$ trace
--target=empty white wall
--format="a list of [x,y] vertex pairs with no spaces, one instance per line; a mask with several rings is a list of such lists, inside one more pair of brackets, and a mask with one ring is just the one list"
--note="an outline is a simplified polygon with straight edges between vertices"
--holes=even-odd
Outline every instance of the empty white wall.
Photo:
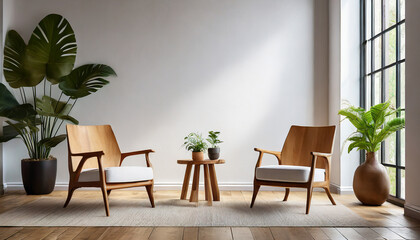
[[420,96],[419,91],[420,87],[419,74],[420,50],[420,31],[419,33],[420,17],[419,13],[420,7],[420,2],[415,0],[407,0],[406,3],[406,160],[406,193],[405,214],[420,219],[420,187],[417,185],[420,181],[420,160],[419,162],[420,150],[419,146],[420,138],[420,110],[419,106],[420,100]]
[[[236,186],[251,186],[257,154],[253,151],[254,147],[280,150],[291,124],[310,125],[324,125],[328,123],[328,43],[328,2],[324,0],[262,0],[224,1],[182,0],[178,1],[160,0],[71,0],[4,0],[4,32],[15,28],[27,41],[37,22],[50,13],[58,13],[67,18],[75,31],[78,44],[76,66],[87,63],[104,63],[112,66],[119,76],[111,80],[111,84],[92,96],[80,100],[72,113],[82,124],[111,124],[114,130],[122,151],[128,151],[151,148],[157,151],[151,158],[155,168],[156,185],[179,185],[183,179],[184,167],[176,164],[177,159],[190,158],[190,154],[181,147],[185,135],[193,131],[221,130],[222,134],[221,157],[227,159],[225,166],[216,166],[220,184],[232,188]],[[21,186],[20,159],[26,158],[26,152],[21,142],[13,141],[4,145],[3,157],[5,180],[8,186]],[[51,153],[59,159],[57,183],[64,184],[68,181],[66,144],[62,143]],[[132,158],[125,163],[132,165],[139,164],[141,158]],[[275,163],[274,159],[268,157],[266,163]]]
[[329,34],[330,43],[329,48],[329,124],[338,125],[332,161],[333,162],[331,179],[334,192],[352,192],[352,184],[354,172],[360,162],[359,152],[354,150],[350,153],[347,153],[348,144],[346,140],[355,129],[349,121],[341,121],[344,119],[338,115],[338,111],[346,106],[345,102],[359,107],[360,102],[359,98],[360,94],[360,29],[359,20],[353,16],[359,16],[359,1],[349,0],[330,0],[329,13],[330,17]]

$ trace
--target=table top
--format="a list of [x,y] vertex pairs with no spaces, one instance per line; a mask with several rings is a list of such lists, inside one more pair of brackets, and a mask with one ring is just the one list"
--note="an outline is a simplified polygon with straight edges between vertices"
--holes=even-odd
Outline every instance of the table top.
[[207,159],[202,161],[195,161],[188,159],[190,160],[177,160],[177,163],[180,164],[192,164],[196,165],[207,164],[224,164],[225,162],[225,160],[224,159],[212,160]]

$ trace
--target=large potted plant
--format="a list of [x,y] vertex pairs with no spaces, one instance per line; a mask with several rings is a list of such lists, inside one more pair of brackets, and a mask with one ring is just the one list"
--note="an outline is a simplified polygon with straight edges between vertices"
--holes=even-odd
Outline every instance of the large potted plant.
[[184,145],[187,151],[192,151],[192,159],[195,161],[200,161],[204,160],[204,152],[205,152],[207,148],[207,144],[204,139],[200,133],[189,133],[184,139]]
[[[69,115],[78,99],[89,95],[109,83],[104,77],[116,75],[113,69],[109,66],[97,64],[87,64],[73,69],[77,51],[77,47],[75,35],[71,26],[67,20],[58,14],[50,14],[41,20],[33,32],[27,45],[17,32],[13,30],[8,31],[5,40],[3,69],[5,78],[10,87],[14,89],[18,96],[20,103],[4,84],[0,83],[0,116],[6,118],[7,125],[3,127],[3,134],[0,138],[0,142],[6,142],[17,137],[21,139],[25,145],[28,152],[28,158],[21,161],[21,167],[23,183],[27,194],[48,194],[54,189],[57,167],[57,159],[50,155],[51,150],[66,138],[66,134],[59,134],[59,130],[65,120],[78,125],[77,120]],[[58,100],[53,95],[59,95]]]
[[212,148],[208,148],[208,156],[210,160],[215,160],[219,159],[220,155],[220,148],[217,146],[221,143],[223,143],[224,142],[219,139],[220,132],[216,131],[209,131],[209,134],[207,140],[210,143],[211,147]]
[[365,109],[352,106],[346,108],[339,111],[339,114],[343,116],[351,122],[357,130],[347,140],[351,142],[348,148],[348,153],[355,148],[366,151],[366,161],[358,167],[355,172],[353,182],[353,189],[356,196],[364,205],[380,205],[384,203],[389,195],[390,183],[388,175],[384,166],[377,161],[375,154],[381,148],[381,143],[393,133],[404,128],[405,124],[404,118],[396,117],[400,109],[391,108],[389,100],[388,102],[378,104],[372,107],[367,112]]

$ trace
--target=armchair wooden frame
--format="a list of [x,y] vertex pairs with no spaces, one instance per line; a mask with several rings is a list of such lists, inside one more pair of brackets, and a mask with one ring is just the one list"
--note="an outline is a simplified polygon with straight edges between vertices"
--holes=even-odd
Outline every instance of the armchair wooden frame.
[[[105,154],[104,151],[98,151],[74,153],[71,150],[71,141],[68,137],[67,141],[68,145],[68,164],[70,177],[69,182],[68,195],[65,203],[63,207],[67,207],[75,190],[82,187],[96,187],[101,188],[106,213],[106,217],[110,215],[108,198],[112,190],[125,188],[145,186],[151,204],[154,209],[155,206],[153,192],[154,180],[141,181],[137,182],[107,183],[106,180],[105,164],[102,162]],[[83,169],[88,168],[92,168],[95,158],[97,163],[97,167],[99,170],[99,181],[79,182],[80,175]],[[124,153],[120,153],[120,157],[118,160],[118,166],[119,168],[126,157],[137,155],[145,155],[146,166],[153,168],[149,158],[149,154],[155,152],[151,149],[137,151]],[[80,161],[79,161],[75,170],[73,168],[74,162],[73,157],[81,157]],[[116,139],[109,125],[104,126],[92,126],[95,127],[104,127],[109,129],[113,136],[110,136],[110,140]],[[69,124],[67,127],[67,133],[69,133]],[[91,127],[89,126],[81,126],[84,127]]]
[[[266,154],[274,155],[277,159],[279,165],[282,165],[282,152],[278,151],[274,151],[266,150],[258,148],[254,148],[255,151],[259,152],[259,156],[255,167],[254,178],[254,186],[252,199],[250,207],[252,208],[255,202],[255,200],[260,188],[262,185],[269,186],[281,187],[285,187],[285,195],[283,201],[287,201],[290,192],[290,188],[294,187],[297,188],[307,188],[306,214],[308,214],[310,209],[313,188],[323,188],[332,204],[336,206],[336,204],[330,192],[330,169],[331,159],[332,153],[310,152],[311,157],[310,162],[310,169],[309,178],[307,182],[291,182],[269,181],[260,180],[256,178],[256,174],[257,168],[261,166],[263,155]],[[320,167],[325,169],[325,180],[320,182],[314,182],[314,176],[316,167]],[[332,142],[334,138],[335,132],[335,126],[328,126],[333,129],[332,137],[331,146],[326,146],[327,149],[332,149]],[[317,128],[315,127],[310,127],[292,126],[291,132],[293,128]],[[283,150],[291,145],[286,146],[286,141]],[[305,133],[298,137],[303,137]],[[326,149],[325,146],[320,148]],[[320,127],[323,128],[328,128],[326,127]],[[290,131],[288,137],[289,139]]]

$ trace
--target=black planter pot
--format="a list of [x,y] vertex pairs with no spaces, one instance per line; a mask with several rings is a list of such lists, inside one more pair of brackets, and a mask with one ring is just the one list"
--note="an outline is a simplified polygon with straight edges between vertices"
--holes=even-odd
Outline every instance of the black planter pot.
[[54,189],[55,184],[56,180],[57,166],[57,159],[53,158],[55,159],[50,160],[46,160],[36,161],[25,159],[21,161],[21,168],[23,184],[27,195],[36,195],[47,194],[51,193]]
[[220,155],[220,148],[208,148],[208,155],[210,160],[215,160],[219,159]]

